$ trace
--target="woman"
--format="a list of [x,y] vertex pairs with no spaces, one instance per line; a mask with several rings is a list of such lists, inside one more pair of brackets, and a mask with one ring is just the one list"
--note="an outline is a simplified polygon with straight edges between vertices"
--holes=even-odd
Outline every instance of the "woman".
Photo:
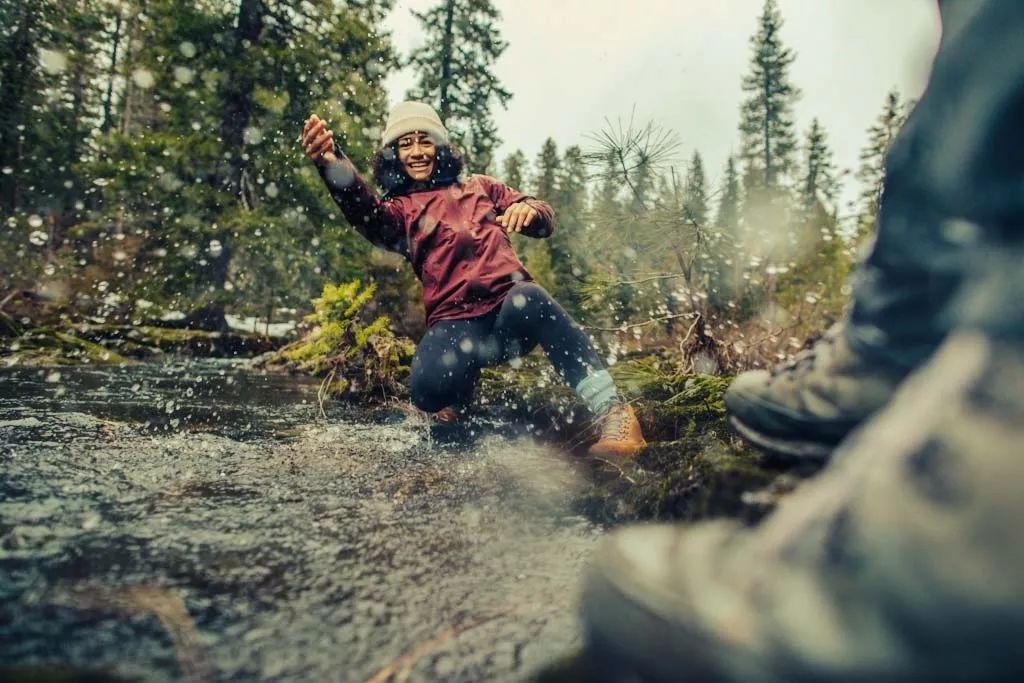
[[382,139],[382,147],[372,160],[375,179],[386,195],[378,199],[338,147],[324,121],[313,115],[306,122],[301,140],[307,157],[314,161],[333,198],[353,227],[375,245],[404,255],[422,283],[428,330],[416,348],[410,379],[410,395],[416,407],[452,419],[452,406],[464,406],[470,401],[481,369],[524,355],[540,344],[561,376],[601,421],[601,437],[588,451],[596,456],[632,457],[646,444],[632,408],[621,399],[611,378],[582,331],[544,289],[537,285],[516,256],[507,233],[518,232],[541,239],[550,235],[554,226],[551,206],[481,174],[460,178],[463,166],[459,151],[448,142],[448,132],[431,106],[416,102],[403,102],[391,110]]

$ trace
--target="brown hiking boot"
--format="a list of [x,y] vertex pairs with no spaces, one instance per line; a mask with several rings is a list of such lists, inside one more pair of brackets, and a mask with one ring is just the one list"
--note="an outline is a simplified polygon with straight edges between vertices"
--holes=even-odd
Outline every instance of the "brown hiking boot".
[[611,407],[602,418],[600,439],[588,449],[589,456],[604,457],[631,458],[647,445],[642,433],[639,423],[631,406],[627,404],[616,404]]
[[452,407],[448,406],[432,414],[433,421],[442,424],[457,424],[461,419],[459,412]]

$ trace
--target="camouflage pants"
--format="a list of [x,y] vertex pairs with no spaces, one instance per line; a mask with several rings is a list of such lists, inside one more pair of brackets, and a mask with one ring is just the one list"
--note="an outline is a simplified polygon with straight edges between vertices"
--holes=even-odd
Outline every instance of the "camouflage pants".
[[1019,680],[1024,671],[1024,523],[1024,457],[1024,349],[962,330],[953,334],[930,361],[903,385],[888,408],[845,442],[825,472],[790,495],[762,525],[750,531],[730,522],[710,522],[693,527],[641,526],[615,534],[599,550],[582,601],[589,656],[597,680],[666,680],[830,681],[895,680]]
[[582,601],[588,660],[594,680],[745,680],[758,681],[1021,680],[1024,675],[1024,340],[1024,14],[1021,0],[947,0],[941,3],[945,30],[929,86],[888,155],[886,181],[876,241],[857,282],[846,332],[851,345],[869,358],[915,370],[883,411],[846,439],[822,474],[793,493],[756,529],[718,521],[687,528],[653,525],[624,530],[609,537],[595,558]]
[[992,281],[993,266],[1021,260],[1024,230],[1024,72],[1024,3],[1014,0],[940,0],[944,32],[927,89],[894,142],[886,158],[886,175],[874,246],[858,272],[846,334],[850,345],[866,358],[912,370],[929,357],[951,330],[966,324],[1019,338],[1024,332],[1020,303],[1024,279],[1011,268],[1012,281]]

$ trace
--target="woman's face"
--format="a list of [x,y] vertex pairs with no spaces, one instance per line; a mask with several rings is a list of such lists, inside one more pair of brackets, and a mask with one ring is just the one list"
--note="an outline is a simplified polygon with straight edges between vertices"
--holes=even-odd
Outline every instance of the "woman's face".
[[412,180],[420,182],[429,180],[433,172],[436,161],[436,147],[434,142],[427,133],[415,132],[400,137],[397,142],[398,157],[405,171]]

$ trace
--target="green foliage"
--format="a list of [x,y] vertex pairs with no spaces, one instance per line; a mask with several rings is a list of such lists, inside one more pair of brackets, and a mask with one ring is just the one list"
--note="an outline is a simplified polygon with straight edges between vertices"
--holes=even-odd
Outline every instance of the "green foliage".
[[580,288],[587,276],[586,256],[593,253],[595,247],[587,233],[588,221],[588,191],[586,182],[587,174],[582,151],[578,146],[571,146],[565,150],[557,173],[554,191],[549,200],[555,212],[556,220],[556,230],[546,241],[550,258],[554,291],[560,301],[573,316],[579,318],[582,314],[582,299]]
[[421,22],[425,43],[415,50],[409,61],[418,75],[418,85],[408,94],[411,98],[432,103],[437,109],[442,120],[466,153],[468,170],[475,173],[493,172],[494,162],[493,153],[500,143],[491,113],[491,107],[496,103],[505,106],[512,94],[503,88],[491,68],[508,45],[501,37],[497,23],[501,15],[490,0],[442,0],[435,7],[423,13],[412,12]]
[[[557,189],[561,160],[556,144],[553,139],[548,138],[543,144],[534,164],[535,173],[530,183],[529,194],[551,203],[555,211],[556,224],[560,226],[562,215],[554,205]],[[517,250],[526,266],[539,283],[557,296],[559,295],[555,264],[550,249],[550,241],[554,236],[542,240],[515,237]],[[556,226],[555,235],[560,231]]]
[[804,172],[800,190],[800,208],[806,214],[820,203],[826,206],[833,206],[839,188],[835,175],[836,171],[831,151],[828,146],[826,133],[816,117],[806,135]]
[[742,88],[747,97],[742,104],[740,126],[745,188],[748,195],[761,191],[773,194],[781,188],[786,176],[794,166],[797,143],[792,112],[793,105],[800,91],[790,83],[789,68],[795,58],[794,52],[782,44],[780,34],[783,22],[776,0],[765,0],[757,32],[749,39],[753,54],[749,71],[742,81]]
[[504,159],[502,166],[502,170],[500,179],[511,188],[522,191],[526,188],[525,181],[528,163],[525,155],[521,150],[517,150]]
[[326,284],[321,295],[313,301],[314,311],[305,319],[313,328],[306,336],[266,358],[264,364],[271,367],[284,365],[295,370],[324,378],[324,394],[334,394],[373,400],[399,395],[404,392],[401,382],[407,371],[415,347],[408,339],[396,337],[390,329],[387,316],[379,316],[367,325],[360,320],[374,296],[376,288],[372,285],[364,287],[358,280],[338,285]]
[[909,109],[906,103],[901,102],[898,91],[894,90],[888,93],[883,109],[873,125],[868,129],[868,141],[860,154],[860,166],[855,176],[862,185],[858,215],[856,241],[860,241],[873,232],[878,211],[880,206],[885,170],[885,157],[892,143],[907,117]]
[[320,180],[295,143],[303,121],[313,110],[329,120],[338,140],[355,159],[369,157],[385,106],[383,75],[397,61],[377,25],[390,5],[390,0],[337,3],[332,0],[231,1],[123,0],[95,3],[18,0],[0,6],[5,33],[19,39],[0,48],[0,125],[2,165],[12,170],[0,175],[0,200],[19,229],[3,233],[3,258],[15,286],[30,286],[40,279],[94,314],[141,317],[132,304],[141,299],[150,310],[225,310],[269,316],[279,307],[301,307],[319,290],[327,277],[365,277],[368,245],[342,223]]
[[101,345],[61,330],[50,327],[40,327],[28,330],[14,338],[0,340],[0,356],[5,356],[8,364],[49,366],[54,365],[116,364],[125,364],[128,360],[115,352]]

